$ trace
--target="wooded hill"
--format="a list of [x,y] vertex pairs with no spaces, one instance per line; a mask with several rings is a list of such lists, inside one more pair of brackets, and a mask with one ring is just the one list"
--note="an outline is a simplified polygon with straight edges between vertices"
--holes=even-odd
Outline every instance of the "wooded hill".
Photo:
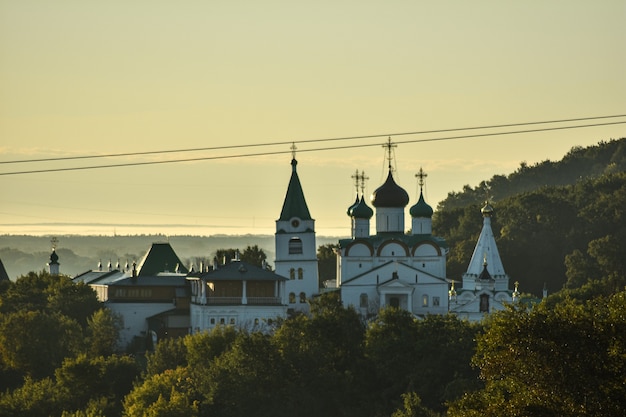
[[[569,288],[576,288],[591,280],[604,276],[623,276],[626,269],[626,217],[626,137],[585,148],[575,147],[560,161],[544,161],[531,166],[523,162],[516,171],[507,176],[497,175],[473,188],[466,184],[462,192],[452,192],[439,205],[433,219],[434,233],[445,238],[451,248],[447,268],[448,278],[460,280],[470,258],[481,229],[482,217],[480,210],[488,194],[495,211],[492,221],[492,226],[504,266],[512,282],[519,281],[521,291],[540,296],[545,285],[550,293],[558,291],[565,285]],[[625,283],[615,282],[621,287]]]

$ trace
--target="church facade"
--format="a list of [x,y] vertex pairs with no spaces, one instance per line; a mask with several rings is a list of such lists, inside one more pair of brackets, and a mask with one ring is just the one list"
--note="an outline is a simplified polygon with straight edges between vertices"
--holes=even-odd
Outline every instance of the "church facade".
[[[353,205],[349,207],[347,213],[351,220],[351,238],[339,240],[337,285],[344,305],[353,307],[365,317],[376,315],[379,309],[389,306],[405,309],[417,316],[447,313],[449,284],[446,278],[446,258],[449,250],[443,239],[432,235],[432,209],[425,201],[423,195],[423,180],[426,175],[420,169],[420,195],[417,202],[409,210],[411,217],[411,232],[405,232],[405,211],[409,201],[408,193],[395,182],[390,158],[387,180],[372,193],[371,202],[375,209],[370,208],[365,201],[363,186]],[[375,218],[375,231],[370,231],[370,220]],[[364,181],[364,176],[357,175],[357,180]]]

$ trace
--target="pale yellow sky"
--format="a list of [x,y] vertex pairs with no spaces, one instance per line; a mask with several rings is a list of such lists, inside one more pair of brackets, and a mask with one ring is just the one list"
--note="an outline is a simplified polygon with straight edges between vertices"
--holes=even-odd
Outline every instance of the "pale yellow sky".
[[[412,1],[263,1],[0,1],[0,162],[22,159],[283,142],[597,116],[626,114],[626,5],[625,1],[462,1],[440,2]],[[290,155],[284,155],[83,171],[0,176],[0,233],[36,232],[43,234],[79,233],[273,233],[290,174]],[[626,135],[626,124],[612,126],[463,140],[402,144],[396,148],[397,180],[410,193],[412,206],[418,197],[414,175],[421,165],[428,174],[425,198],[434,207],[450,192],[516,169],[521,161],[559,160],[572,146],[586,146]],[[366,192],[370,193],[385,180],[383,147],[313,152],[304,151],[330,144],[300,144],[298,171],[319,235],[349,235],[350,223],[345,211],[355,198],[351,176],[357,168],[370,176]],[[90,161],[0,165],[0,172],[172,158],[205,157],[229,153],[216,151]],[[288,146],[241,149],[228,152],[289,151]],[[391,137],[396,142],[445,136],[432,135]],[[350,142],[350,144],[383,143],[384,138]]]

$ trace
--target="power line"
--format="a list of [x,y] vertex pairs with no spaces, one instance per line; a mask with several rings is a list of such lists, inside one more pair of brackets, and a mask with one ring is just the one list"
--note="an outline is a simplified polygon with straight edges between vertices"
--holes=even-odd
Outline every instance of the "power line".
[[[380,137],[416,135],[442,133],[461,131],[493,129],[501,128],[560,123],[585,121],[594,120],[626,117],[626,115],[612,115],[608,116],[597,116],[567,119],[513,123],[505,124],[443,129],[422,131],[402,132],[355,136],[314,139],[295,141],[270,142],[254,144],[238,145],[232,145],[208,147],[138,152],[118,153],[64,157],[31,159],[4,161],[0,161],[0,165],[5,164],[44,162],[105,158],[133,156],[140,156],[162,154],[191,152],[232,149],[273,146],[280,146],[294,143],[299,144],[363,139],[380,138]],[[250,156],[257,156],[255,153]]]
[[[233,155],[214,156],[142,162],[136,162],[102,165],[97,165],[78,167],[55,168],[23,171],[19,171],[0,173],[0,176],[56,172],[111,168],[137,166],[200,161],[226,159],[275,155],[290,153],[293,151],[283,151],[263,152]],[[401,144],[454,140],[509,135],[573,129],[593,127],[622,124],[626,124],[626,121],[611,122],[581,125],[552,127],[504,132],[484,133],[467,135],[399,141],[394,143]],[[300,149],[299,152],[312,152],[381,146],[379,142],[374,144],[365,144],[340,146],[320,148]],[[408,135],[417,133],[400,133],[391,136]],[[380,137],[377,135],[358,138],[367,138]],[[528,124],[538,124],[542,122],[532,122]],[[343,140],[336,138],[335,140]],[[351,137],[355,139],[358,137]]]

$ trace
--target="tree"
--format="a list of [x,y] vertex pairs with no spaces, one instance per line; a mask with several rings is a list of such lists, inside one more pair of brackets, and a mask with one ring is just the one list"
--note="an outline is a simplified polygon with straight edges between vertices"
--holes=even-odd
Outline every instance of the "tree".
[[312,301],[311,309],[312,317],[299,315],[284,322],[274,335],[274,343],[281,355],[281,359],[290,371],[284,391],[284,399],[285,409],[301,416],[335,415],[339,416],[360,414],[367,410],[366,392],[364,388],[369,381],[368,370],[363,351],[364,326],[355,310],[344,308],[336,295],[326,294]]
[[179,368],[167,370],[162,373],[151,375],[140,385],[136,386],[124,399],[124,415],[130,417],[158,416],[173,417],[199,416],[199,403],[202,396],[197,390],[191,376],[190,369],[186,367]]
[[392,417],[436,417],[436,413],[421,405],[421,400],[417,394],[413,392],[405,394],[402,395],[403,403],[403,410],[396,410],[392,415]]
[[7,417],[34,417],[60,415],[63,410],[64,399],[60,395],[52,378],[46,378],[37,380],[27,377],[22,386],[12,391],[8,391],[0,394],[0,415]]
[[288,383],[288,377],[287,370],[277,351],[274,347],[269,336],[259,333],[248,334],[241,332],[230,349],[215,359],[204,376],[201,386],[205,397],[201,405],[203,415],[230,417],[248,416],[252,415],[261,417],[294,415],[286,412],[291,408],[285,402],[284,391]]
[[429,315],[418,321],[407,311],[395,308],[384,308],[366,333],[365,353],[375,369],[376,380],[379,387],[375,394],[379,396],[377,403],[382,407],[379,413],[385,416],[402,406],[402,395],[414,393],[424,407],[439,412],[444,412],[446,402],[457,398],[467,391],[480,388],[477,372],[470,367],[470,360],[475,351],[474,339],[480,327],[461,320],[452,315],[443,316]]
[[215,258],[216,258],[218,263],[223,264],[227,264],[231,262],[235,257],[238,250],[239,249],[235,249],[232,248],[228,249],[220,249],[216,250],[215,254]]
[[89,285],[82,283],[75,283],[68,277],[60,276],[57,281],[48,287],[46,291],[48,300],[48,308],[64,315],[77,321],[82,327],[86,327],[88,319],[97,311],[101,309],[102,305],[99,301],[95,292]]
[[85,355],[81,355],[75,358],[65,360],[62,366],[55,371],[55,375],[57,383],[56,390],[64,394],[65,400],[62,407],[67,410],[75,410],[88,409],[90,404],[98,403],[106,416],[120,415],[122,408],[122,400],[131,390],[135,381],[139,376],[141,371],[139,366],[135,360],[128,356],[110,355],[112,356],[90,358]]
[[153,353],[147,353],[147,367],[146,371],[148,377],[183,366],[187,366],[187,349],[183,338],[166,338],[158,342]]
[[20,311],[3,316],[0,320],[0,359],[9,367],[34,378],[40,378],[51,375],[56,368],[60,366],[64,358],[77,354],[82,346],[83,338],[80,326],[73,320],[58,313],[45,313],[41,311]]
[[451,417],[477,415],[486,417],[506,415],[511,416],[549,415],[560,416],[604,416],[623,415],[626,410],[626,389],[623,376],[626,368],[626,317],[623,313],[626,309],[626,293],[621,292],[608,297],[599,297],[585,301],[565,299],[556,304],[542,303],[530,310],[520,306],[512,306],[506,310],[492,315],[485,333],[478,337],[477,353],[473,360],[486,384],[484,389],[470,394],[452,404],[448,412]]
[[324,281],[335,281],[337,276],[337,256],[336,251],[340,245],[336,244],[326,244],[318,247],[317,256],[318,264],[319,280],[320,289],[324,286]]
[[120,331],[123,327],[123,317],[106,308],[101,308],[92,315],[87,321],[87,352],[92,356],[108,356],[118,351],[118,347]]
[[267,257],[263,250],[258,247],[258,244],[253,246],[247,246],[241,255],[241,260],[250,264],[260,267],[262,267]]

